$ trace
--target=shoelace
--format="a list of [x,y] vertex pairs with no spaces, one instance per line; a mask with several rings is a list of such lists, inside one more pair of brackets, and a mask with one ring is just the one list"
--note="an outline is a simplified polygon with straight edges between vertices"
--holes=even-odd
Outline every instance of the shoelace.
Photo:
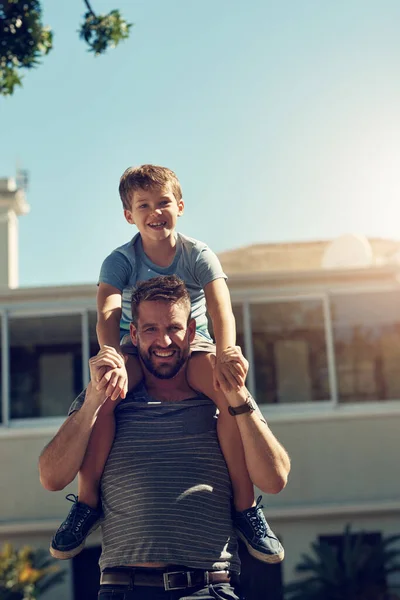
[[264,516],[261,510],[264,506],[260,504],[263,497],[260,495],[257,499],[256,506],[251,509],[252,510],[247,512],[247,516],[248,516],[255,534],[258,538],[262,538],[266,536],[268,532]]
[[66,499],[75,504],[75,511],[69,513],[61,528],[59,529],[65,529],[68,527],[75,527],[75,531],[78,531],[82,525],[85,519],[90,513],[89,509],[83,505],[79,503],[78,498],[75,494],[69,493],[71,494],[66,495]]

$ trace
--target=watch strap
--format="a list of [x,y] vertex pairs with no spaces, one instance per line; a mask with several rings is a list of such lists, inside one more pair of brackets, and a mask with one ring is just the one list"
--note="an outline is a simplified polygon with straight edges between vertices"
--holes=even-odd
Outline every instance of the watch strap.
[[228,406],[228,412],[233,416],[235,416],[243,414],[248,412],[252,412],[256,409],[255,408],[249,398],[248,398],[245,403],[236,407]]

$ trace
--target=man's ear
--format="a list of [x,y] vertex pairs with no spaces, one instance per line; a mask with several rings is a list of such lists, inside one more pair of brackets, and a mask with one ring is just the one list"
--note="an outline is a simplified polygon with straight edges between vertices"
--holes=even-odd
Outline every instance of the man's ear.
[[195,319],[190,319],[188,326],[189,339],[189,343],[191,343],[193,341],[196,334],[196,323]]
[[137,329],[135,325],[131,322],[130,325],[130,334],[131,340],[134,346],[137,346]]
[[127,222],[130,224],[134,225],[135,223],[135,222],[132,215],[131,211],[125,209],[124,211],[124,215]]

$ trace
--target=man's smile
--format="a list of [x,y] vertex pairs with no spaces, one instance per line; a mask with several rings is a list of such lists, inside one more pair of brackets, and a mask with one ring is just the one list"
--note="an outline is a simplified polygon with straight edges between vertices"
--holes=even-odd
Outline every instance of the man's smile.
[[164,358],[168,358],[174,355],[175,354],[175,350],[153,350],[152,354],[156,356],[157,357]]

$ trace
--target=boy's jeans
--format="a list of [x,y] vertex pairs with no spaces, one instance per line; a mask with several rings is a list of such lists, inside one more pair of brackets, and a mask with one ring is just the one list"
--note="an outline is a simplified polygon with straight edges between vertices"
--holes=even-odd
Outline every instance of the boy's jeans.
[[241,597],[237,595],[232,586],[228,583],[220,583],[207,586],[198,591],[192,593],[187,590],[169,591],[165,591],[161,588],[137,586],[131,590],[124,590],[118,587],[104,586],[99,590],[98,600],[193,600],[241,600]]

